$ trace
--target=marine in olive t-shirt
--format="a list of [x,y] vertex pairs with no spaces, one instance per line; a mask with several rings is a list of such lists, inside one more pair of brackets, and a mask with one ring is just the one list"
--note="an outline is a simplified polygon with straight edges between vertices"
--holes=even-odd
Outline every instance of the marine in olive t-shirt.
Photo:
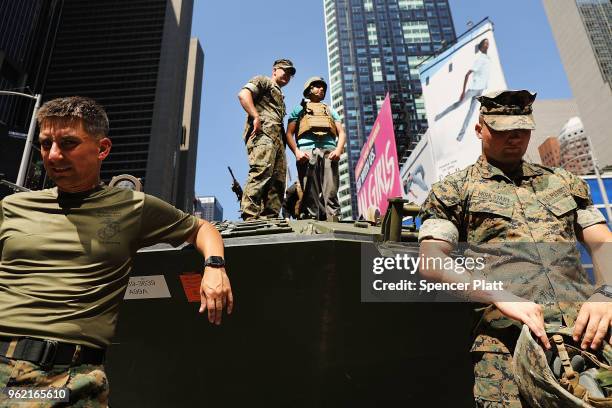
[[117,188],[101,187],[88,192],[78,193],[58,192],[57,188],[7,196],[0,204],[0,337],[30,336],[96,347],[108,347],[115,328],[118,307],[126,289],[133,256],[138,249],[162,242],[176,246],[184,242],[198,227],[197,219],[150,195]]

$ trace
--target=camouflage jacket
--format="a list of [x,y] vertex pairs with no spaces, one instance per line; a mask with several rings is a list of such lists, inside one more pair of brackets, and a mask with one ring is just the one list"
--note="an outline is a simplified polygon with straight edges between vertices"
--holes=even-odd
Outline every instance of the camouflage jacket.
[[[255,107],[261,119],[263,133],[273,138],[277,138],[284,139],[283,120],[286,113],[286,107],[284,101],[284,96],[280,88],[271,78],[264,76],[254,76],[243,88],[251,91]],[[246,142],[248,136],[252,131],[252,124],[253,118],[247,115],[243,138]]]
[[[490,281],[502,281],[505,289],[523,298],[545,305],[547,319],[552,323],[560,323],[561,315],[572,322],[576,311],[575,302],[583,301],[591,295],[594,289],[589,282],[580,262],[580,255],[576,247],[577,238],[581,230],[597,223],[605,222],[603,215],[593,206],[586,183],[578,177],[562,169],[545,167],[524,162],[512,179],[490,164],[481,156],[477,162],[463,170],[448,176],[442,181],[433,185],[430,193],[421,210],[422,225],[419,232],[419,240],[430,238],[444,240],[467,248],[463,256],[484,257],[486,266],[483,270],[473,274],[475,278],[485,278]],[[508,322],[499,322],[501,327]],[[485,345],[484,350],[492,349]]]

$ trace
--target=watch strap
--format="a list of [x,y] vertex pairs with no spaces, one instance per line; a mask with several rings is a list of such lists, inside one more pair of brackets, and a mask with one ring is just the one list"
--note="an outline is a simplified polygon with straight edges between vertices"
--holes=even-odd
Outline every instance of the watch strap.
[[612,298],[612,285],[609,285],[605,284],[596,289],[597,290],[593,293],[597,294],[598,293],[603,295],[609,298]]

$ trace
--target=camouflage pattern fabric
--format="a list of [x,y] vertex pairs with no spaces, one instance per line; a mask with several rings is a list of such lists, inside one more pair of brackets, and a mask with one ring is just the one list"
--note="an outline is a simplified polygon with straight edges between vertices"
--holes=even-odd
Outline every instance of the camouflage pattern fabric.
[[57,388],[64,387],[69,388],[70,398],[69,403],[33,402],[16,404],[15,400],[9,400],[6,395],[0,393],[0,408],[12,408],[16,406],[23,408],[45,408],[56,407],[93,408],[104,408],[108,406],[109,384],[103,366],[86,364],[73,367],[56,366],[47,371],[32,363],[26,361],[7,359],[0,356],[0,390],[6,387],[21,387],[42,388],[53,387]]
[[[481,155],[477,163],[447,177],[442,181],[433,185],[429,196],[423,205],[420,216],[424,222],[419,235],[420,240],[430,237],[440,239],[433,233],[428,230],[428,219],[448,220],[459,232],[459,241],[474,244],[520,242],[576,242],[575,224],[583,228],[605,221],[602,214],[592,206],[588,188],[585,182],[576,176],[562,169],[554,169],[524,162],[521,169],[511,179],[500,170],[490,164]],[[454,230],[448,223],[450,232]]]
[[[600,212],[593,207],[586,182],[562,169],[554,169],[524,162],[515,174],[507,175],[489,163],[482,155],[475,164],[446,178],[433,186],[429,196],[423,205],[420,216],[423,222],[419,232],[419,241],[430,238],[456,243],[461,242],[467,246],[464,256],[485,256],[486,268],[481,272],[486,279],[504,281],[505,287],[517,295],[544,305],[546,322],[573,321],[579,309],[579,301],[586,300],[594,290],[579,262],[580,257],[575,245],[577,241],[577,230],[605,221]],[[479,401],[494,401],[500,394],[484,384],[483,378],[500,378],[515,384],[510,366],[513,346],[519,333],[508,335],[510,327],[518,323],[499,315],[492,306],[479,311],[480,321],[475,330],[475,339],[471,350],[476,360],[483,363],[475,365],[475,377],[480,378],[475,385],[475,396]],[[520,406],[508,390],[508,402],[485,404],[481,402],[482,406]]]
[[242,217],[246,220],[262,217],[275,218],[279,216],[284,195],[287,166],[284,145],[280,138],[271,137],[263,132],[249,138],[246,144],[250,167],[243,193],[241,204]]
[[605,221],[600,212],[592,206],[587,185],[584,181],[562,169],[552,169],[532,164],[524,163],[518,172],[510,178],[481,157],[476,164],[452,175],[434,186],[421,211],[423,223],[419,233],[419,240],[430,238],[451,241],[458,233],[458,241],[466,244],[465,256],[483,256],[486,260],[486,269],[480,272],[486,279],[504,281],[504,287],[518,296],[543,304],[557,305],[561,302],[576,302],[585,300],[594,290],[581,266],[579,253],[575,245],[577,238],[576,228],[583,228]]
[[[517,342],[512,367],[521,394],[532,407],[560,408],[581,407],[612,407],[612,400],[608,401],[594,399],[589,403],[573,395],[560,385],[549,366],[546,356],[542,348],[533,338],[527,326],[525,325]],[[609,365],[612,361],[612,347],[605,341],[600,362]],[[555,329],[547,326],[548,335],[555,333],[563,334],[566,339],[570,340],[572,331],[568,327]],[[603,368],[598,371],[604,371],[611,372]]]
[[481,104],[480,113],[488,126],[497,131],[503,131],[517,129],[528,129],[532,130],[536,128],[533,116],[533,110],[532,106],[537,94],[533,94],[526,90],[514,91],[505,90],[490,92],[477,98]]
[[474,383],[474,396],[477,407],[498,408],[504,407],[513,408],[519,408],[524,406],[521,401],[519,390],[512,371],[512,355],[509,353],[473,353],[475,382]]
[[[284,136],[283,125],[283,120],[286,113],[286,107],[284,101],[284,96],[280,88],[271,78],[264,76],[257,76],[249,80],[249,81],[243,88],[250,90],[252,94],[255,107],[260,117],[262,128],[262,132],[273,138],[278,138],[282,140]],[[252,118],[247,116],[245,127],[243,134],[243,139],[246,142],[252,131]]]

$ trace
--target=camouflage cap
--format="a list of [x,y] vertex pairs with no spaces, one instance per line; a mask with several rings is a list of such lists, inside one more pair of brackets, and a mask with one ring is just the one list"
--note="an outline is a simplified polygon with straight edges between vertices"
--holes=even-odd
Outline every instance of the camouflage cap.
[[324,85],[325,93],[327,90],[327,84],[324,78],[316,76],[308,79],[305,83],[303,93],[304,97],[308,97],[309,92],[309,88],[314,84],[317,83],[321,83]]
[[502,90],[488,93],[477,98],[481,102],[480,112],[486,124],[491,128],[498,131],[502,131],[518,129],[526,129],[531,130],[535,129],[535,124],[532,106],[537,94],[533,94],[526,90]]
[[274,68],[281,68],[288,72],[291,75],[295,75],[296,71],[296,70],[291,60],[287,59],[279,59],[274,62],[273,67]]

